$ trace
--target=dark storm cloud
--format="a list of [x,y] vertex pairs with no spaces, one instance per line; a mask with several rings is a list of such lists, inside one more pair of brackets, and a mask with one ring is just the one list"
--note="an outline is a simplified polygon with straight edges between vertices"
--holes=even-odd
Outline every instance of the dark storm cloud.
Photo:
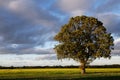
[[54,36],[56,32],[56,28],[53,28],[59,23],[59,19],[55,16],[54,16],[47,10],[43,9],[43,7],[39,6],[38,3],[43,4],[43,3],[46,4],[47,0],[43,1],[44,0],[35,0],[37,1],[31,0],[0,0],[0,44],[1,42],[0,48],[0,53],[3,54],[13,53],[18,54],[28,54],[33,53],[40,54],[44,53],[45,54],[50,52],[48,51],[40,50],[39,52],[35,51],[34,48],[35,47],[39,45],[43,45],[48,41],[49,41],[53,40],[53,36]]
[[[0,22],[1,26],[0,24],[0,35],[3,39],[4,42],[11,43],[28,43],[33,41],[28,40],[28,38],[24,37],[29,34],[25,32],[25,28],[26,30],[32,26],[28,24],[30,23],[29,22],[23,19],[19,16],[17,16],[17,15],[12,13],[9,11],[5,11],[1,10],[3,11],[0,10],[1,13],[0,16],[1,21]],[[20,39],[16,37],[21,37],[21,39]],[[20,35],[23,34],[25,35]]]
[[[26,9],[22,10],[20,9],[19,11],[19,7],[17,10],[12,9],[14,10],[7,10],[3,9],[5,10],[0,10],[1,14],[0,15],[1,23],[0,21],[1,26],[0,29],[0,33],[4,40],[5,41],[11,43],[27,43],[31,42],[29,43],[35,42],[36,37],[42,36],[51,29],[49,28],[54,26],[56,21],[57,21],[57,18],[53,17],[55,16],[50,15],[48,11],[45,11],[41,9],[39,11],[39,8],[32,6],[30,6],[34,8],[30,10],[28,6],[26,6],[31,4],[26,4],[28,5],[23,6],[23,8],[26,7]],[[15,8],[21,3],[17,4],[19,3],[15,4],[17,5],[16,7],[14,3]],[[43,42],[44,44],[44,39]],[[36,35],[37,34],[39,35]]]

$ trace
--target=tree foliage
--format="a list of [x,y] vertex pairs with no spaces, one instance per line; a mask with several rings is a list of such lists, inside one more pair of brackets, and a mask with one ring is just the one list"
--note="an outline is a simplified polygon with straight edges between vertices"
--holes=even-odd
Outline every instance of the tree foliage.
[[97,19],[93,17],[83,16],[75,16],[77,17],[72,17],[67,24],[63,25],[59,33],[55,35],[54,39],[58,41],[59,41],[60,44],[56,45],[55,48],[54,48],[57,54],[58,59],[71,58],[82,63],[87,63],[94,60],[94,59],[102,57],[106,58],[110,58],[110,54],[112,49],[113,49],[114,44],[113,43],[113,36],[112,38],[111,33],[107,33],[107,31],[105,27],[104,27],[102,22]]

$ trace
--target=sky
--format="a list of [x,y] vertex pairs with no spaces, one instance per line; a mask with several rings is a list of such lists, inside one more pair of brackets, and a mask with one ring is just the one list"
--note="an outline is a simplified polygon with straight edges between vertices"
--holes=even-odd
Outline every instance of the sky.
[[120,64],[120,0],[0,0],[0,66],[42,66],[65,65],[79,65],[79,63],[71,59],[72,60],[65,59],[61,61],[62,60],[57,60],[56,54],[54,50],[53,49],[56,44],[58,44],[53,38],[59,31],[62,25],[66,24],[70,18],[70,17],[81,16],[81,15],[92,16],[103,22],[104,26],[106,27],[108,32],[112,33],[112,35],[114,39],[114,45],[115,43],[114,49],[111,54],[112,58],[110,60],[108,59],[103,59],[105,58],[98,59],[92,62],[91,65],[103,65],[116,64]]

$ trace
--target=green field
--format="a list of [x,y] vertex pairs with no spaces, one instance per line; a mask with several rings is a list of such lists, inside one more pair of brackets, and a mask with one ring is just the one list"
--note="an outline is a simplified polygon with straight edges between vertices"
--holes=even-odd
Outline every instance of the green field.
[[41,68],[39,69],[0,69],[0,80],[6,79],[7,80],[11,79],[12,80],[120,80],[120,68],[88,68],[86,69],[87,73],[83,75],[80,74],[80,69],[76,68],[44,68],[46,69]]

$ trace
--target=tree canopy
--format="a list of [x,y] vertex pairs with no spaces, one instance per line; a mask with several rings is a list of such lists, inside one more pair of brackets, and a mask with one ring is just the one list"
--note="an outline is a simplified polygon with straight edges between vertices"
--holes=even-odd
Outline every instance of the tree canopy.
[[57,54],[57,57],[58,59],[71,58],[76,61],[79,61],[82,65],[82,63],[86,64],[93,60],[97,58],[103,57],[106,58],[110,58],[110,54],[112,49],[113,49],[114,44],[113,43],[114,40],[112,36],[111,37],[111,33],[107,33],[107,31],[105,27],[104,27],[102,22],[97,19],[93,17],[83,16],[75,16],[77,17],[72,17],[67,24],[63,25],[59,33],[55,35],[54,39],[60,42],[59,43],[59,44],[54,47],[56,48],[54,48]]

